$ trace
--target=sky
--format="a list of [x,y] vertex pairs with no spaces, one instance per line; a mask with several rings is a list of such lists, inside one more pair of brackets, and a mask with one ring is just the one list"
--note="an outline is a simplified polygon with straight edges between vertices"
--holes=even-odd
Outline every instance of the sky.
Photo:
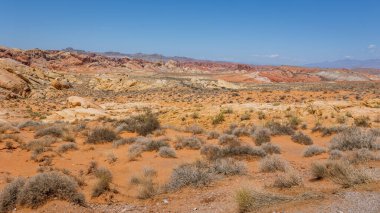
[[62,49],[68,47],[91,51],[117,51],[125,53],[157,53],[169,56],[183,56],[201,59],[228,61],[256,64],[279,64],[300,65],[317,62],[341,59],[369,59],[380,58],[380,0],[374,0],[179,0],[30,0],[0,0],[0,45],[24,49],[38,48],[43,49]]

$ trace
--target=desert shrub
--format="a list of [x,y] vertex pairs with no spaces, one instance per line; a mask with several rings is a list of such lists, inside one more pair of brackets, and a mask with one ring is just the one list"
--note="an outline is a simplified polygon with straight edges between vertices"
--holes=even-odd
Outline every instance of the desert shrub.
[[168,143],[166,138],[162,138],[164,139],[151,140],[147,140],[143,145],[144,145],[144,151],[157,151],[162,147],[168,147],[170,146],[169,143]]
[[20,129],[26,128],[29,127],[37,127],[42,125],[42,123],[40,122],[35,121],[31,120],[27,121],[26,121],[19,124],[18,125],[17,127]]
[[185,128],[186,133],[187,132],[189,132],[195,135],[196,134],[202,134],[204,131],[204,129],[198,125],[192,125]]
[[52,127],[48,127],[40,129],[36,131],[35,136],[37,138],[48,135],[56,137],[62,137],[64,134],[64,129],[60,126],[50,126]]
[[251,116],[250,113],[246,112],[240,116],[241,121],[248,120],[250,120]]
[[371,125],[370,118],[367,116],[361,116],[354,118],[354,124],[359,127],[370,127]]
[[25,180],[21,178],[17,178],[7,185],[4,188],[0,193],[0,212],[9,212],[13,210],[16,207],[17,201],[21,193],[23,187],[25,183]]
[[99,168],[95,170],[95,175],[98,179],[97,183],[95,185],[92,189],[92,197],[98,197],[105,192],[110,190],[110,184],[112,181],[112,174],[108,169],[104,168]]
[[313,177],[317,179],[328,178],[334,182],[345,187],[350,187],[359,184],[367,183],[371,181],[372,177],[368,173],[361,169],[356,168],[352,166],[346,161],[341,161],[329,161],[325,163],[318,163],[312,164],[311,170]]
[[59,146],[58,148],[58,152],[60,153],[64,153],[70,150],[74,150],[78,149],[76,143],[70,142],[66,143],[65,143]]
[[280,154],[281,152],[281,150],[279,146],[275,144],[269,143],[265,143],[260,146],[267,154]]
[[212,124],[215,125],[223,123],[225,119],[224,114],[225,113],[221,112],[220,113],[216,115],[216,116],[212,118]]
[[97,127],[90,132],[87,139],[87,143],[94,144],[102,143],[107,142],[111,142],[117,139],[118,136],[117,135],[114,131],[108,128],[98,127]]
[[18,195],[17,200],[20,205],[23,206],[35,208],[45,203],[49,200],[56,199],[69,201],[74,203],[83,205],[85,201],[82,193],[78,193],[78,184],[70,177],[61,173],[55,172],[50,172],[46,173],[42,173],[32,177],[26,181]]
[[296,142],[297,143],[305,145],[309,145],[313,144],[313,142],[311,138],[307,135],[306,135],[301,132],[298,132],[291,136],[292,141]]
[[216,174],[220,174],[228,176],[233,175],[241,175],[246,173],[246,165],[241,162],[235,160],[231,158],[226,158],[228,159],[220,159],[216,160],[214,164],[212,166]]
[[300,125],[302,121],[301,120],[301,119],[296,116],[292,115],[294,116],[289,117],[288,122],[288,126],[294,129],[297,129],[298,125]]
[[7,131],[15,132],[19,132],[19,129],[15,127],[11,124],[5,123],[0,123],[0,134],[5,133]]
[[107,162],[111,164],[116,162],[118,158],[116,156],[114,153],[109,153],[107,156]]
[[207,139],[215,139],[219,138],[220,134],[219,132],[215,131],[211,131],[207,133]]
[[339,150],[333,149],[335,150],[331,150],[329,153],[329,159],[332,160],[337,160],[343,157],[343,152]]
[[285,202],[292,201],[290,200],[296,199],[291,197],[272,194],[254,191],[243,188],[236,192],[235,198],[238,205],[238,210],[240,213],[249,212],[256,212],[261,208],[275,204]]
[[316,126],[312,128],[312,132],[321,132],[322,134],[322,136],[327,136],[341,132],[347,129],[349,127],[344,126],[340,126],[326,127],[321,126],[323,125],[317,124]]
[[304,150],[303,155],[305,157],[311,157],[317,155],[319,155],[326,152],[327,151],[323,148],[318,146],[312,145],[313,146],[309,146]]
[[266,117],[265,113],[263,111],[259,111],[257,112],[258,116],[258,119],[261,120],[265,119]]
[[376,137],[369,131],[361,129],[356,127],[352,127],[345,130],[337,135],[331,140],[330,149],[333,150],[331,149],[344,150],[342,151],[348,150],[359,149],[363,148],[372,149],[377,149],[378,147],[376,143],[375,142]]
[[336,122],[340,124],[342,124],[346,123],[347,119],[347,117],[345,116],[341,116],[343,115],[339,116],[336,118]]
[[328,177],[328,171],[326,165],[323,163],[316,162],[311,164],[311,174],[314,179],[322,179]]
[[158,189],[157,188],[154,183],[152,179],[147,179],[139,183],[138,196],[136,196],[140,199],[148,199],[152,197],[157,194]]
[[146,135],[151,133],[155,130],[160,128],[160,123],[158,120],[157,116],[154,115],[150,110],[146,110],[144,113],[139,115],[133,116],[122,121],[121,120],[121,124],[125,124],[124,129],[125,130],[133,132],[136,132],[141,135],[146,136]]
[[159,151],[159,155],[164,158],[176,158],[176,154],[175,150],[169,147],[163,146],[165,147],[160,147]]
[[134,161],[137,160],[138,157],[141,157],[141,155],[144,151],[144,145],[143,145],[139,143],[135,143],[129,147],[128,152],[128,158],[130,161]]
[[237,192],[235,198],[238,205],[238,209],[240,213],[248,212],[252,210],[255,197],[254,199],[254,197],[250,190],[248,190],[244,188],[243,188],[238,191]]
[[271,139],[270,132],[268,129],[264,128],[260,128],[256,129],[253,135],[253,137],[255,140],[255,144],[258,146],[262,145],[261,144],[270,142]]
[[363,148],[361,149],[355,150],[351,153],[345,156],[344,159],[349,161],[351,163],[359,163],[366,162],[374,160],[378,160],[379,158],[372,152],[368,149],[367,148]]
[[250,136],[255,130],[255,126],[244,126],[230,125],[229,129],[225,132],[225,133],[234,135],[239,137],[240,136]]
[[183,164],[174,169],[167,185],[168,190],[176,190],[186,186],[190,186],[199,187],[208,185],[215,178],[215,174],[211,171],[209,166],[206,162],[197,161],[197,162],[189,164]]
[[113,147],[118,148],[120,146],[127,144],[131,144],[135,142],[137,138],[135,137],[130,137],[128,138],[123,138],[113,141]]
[[235,146],[221,147],[213,145],[204,145],[201,150],[201,154],[205,156],[207,159],[212,160],[219,159],[217,158],[230,157],[236,156],[238,157],[245,156],[262,157],[266,156],[266,152],[261,148],[258,148],[245,145],[243,146]]
[[302,184],[302,179],[300,175],[295,171],[289,171],[284,174],[282,174],[276,178],[273,184],[273,187],[280,188],[290,188],[294,186],[298,186]]
[[282,159],[279,156],[275,155],[271,155],[273,156],[268,156],[264,158],[260,161],[259,170],[262,172],[271,172],[280,171],[285,172],[288,167],[288,162]]
[[274,121],[270,121],[265,124],[265,127],[269,129],[272,135],[290,135],[294,134],[294,132],[293,128],[287,125],[282,124]]
[[334,182],[343,186],[344,187],[350,187],[359,184],[367,183],[371,181],[372,177],[363,170],[359,169],[353,167],[347,163],[342,161],[332,161],[327,164],[327,168],[329,173],[329,178]]
[[178,149],[188,148],[191,149],[196,150],[201,148],[202,144],[204,144],[204,141],[197,137],[194,136],[190,137],[177,137],[177,139],[175,143],[175,148]]
[[171,176],[169,181],[166,185],[166,189],[170,191],[174,191],[186,186],[200,187],[205,186],[211,183],[219,175],[223,176],[240,175],[245,174],[246,170],[246,166],[242,163],[239,162],[232,159],[220,159],[216,161],[211,163],[201,161],[197,161],[193,163],[183,164],[174,169]]
[[241,145],[240,144],[240,142],[239,138],[234,135],[233,135],[224,134],[222,135],[218,138],[219,142],[220,145],[237,146]]

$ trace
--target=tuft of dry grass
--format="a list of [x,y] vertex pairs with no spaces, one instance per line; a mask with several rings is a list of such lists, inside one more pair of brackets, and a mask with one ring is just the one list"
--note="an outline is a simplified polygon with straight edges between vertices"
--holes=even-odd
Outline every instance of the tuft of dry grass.
[[344,151],[349,150],[357,149],[366,148],[371,150],[378,149],[378,144],[376,144],[376,137],[373,133],[373,132],[356,127],[352,127],[343,131],[332,138],[330,146],[330,150],[331,150],[335,149]]
[[159,155],[164,158],[176,158],[176,154],[175,150],[169,147],[167,147],[163,146],[165,147],[160,147],[159,151]]
[[273,187],[280,188],[290,188],[294,186],[298,186],[302,184],[302,177],[295,171],[288,171],[284,174],[280,174],[275,180],[273,184]]
[[269,143],[265,143],[260,146],[267,154],[281,154],[281,150],[279,146],[275,144]]
[[305,157],[310,157],[322,154],[326,152],[326,149],[325,148],[313,145],[311,146],[309,146],[304,150],[303,155]]
[[112,181],[112,174],[107,168],[103,168],[97,168],[95,171],[95,175],[98,179],[98,180],[92,189],[92,197],[98,197],[105,192],[110,190],[110,184]]
[[285,172],[286,170],[289,166],[288,162],[280,158],[280,157],[276,155],[272,155],[266,157],[260,161],[259,170],[262,172],[273,172],[278,171]]
[[263,145],[261,144],[267,143],[271,141],[271,137],[270,130],[266,128],[257,128],[252,136],[254,139],[255,144],[258,146]]

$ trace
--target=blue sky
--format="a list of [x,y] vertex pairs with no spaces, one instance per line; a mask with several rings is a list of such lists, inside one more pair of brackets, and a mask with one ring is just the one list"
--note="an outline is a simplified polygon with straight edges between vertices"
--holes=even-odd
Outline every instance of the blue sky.
[[46,49],[60,49],[68,47],[93,51],[118,51],[128,53],[158,53],[171,56],[185,56],[203,59],[222,60],[258,64],[291,64],[298,65],[322,61],[348,58],[361,59],[380,58],[380,1],[376,0],[227,0],[105,0],[34,0],[0,0],[0,45],[25,49],[37,48]]

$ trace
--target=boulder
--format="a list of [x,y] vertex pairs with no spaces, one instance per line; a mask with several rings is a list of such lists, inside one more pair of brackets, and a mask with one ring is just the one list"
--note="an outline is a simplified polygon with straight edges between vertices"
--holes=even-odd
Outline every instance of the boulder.
[[69,107],[71,108],[79,106],[79,107],[86,108],[103,109],[100,106],[85,98],[77,96],[71,96],[67,98],[67,102]]

